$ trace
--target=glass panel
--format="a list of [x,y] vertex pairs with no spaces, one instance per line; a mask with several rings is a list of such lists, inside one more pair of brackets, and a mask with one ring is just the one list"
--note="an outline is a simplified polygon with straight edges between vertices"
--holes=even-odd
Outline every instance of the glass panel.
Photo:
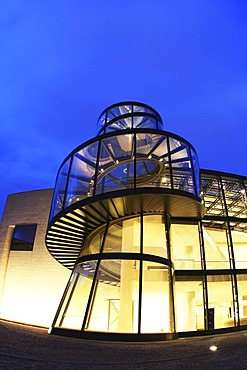
[[213,215],[224,216],[225,212],[222,192],[221,189],[219,179],[211,177],[208,177],[202,176],[201,181],[201,187],[202,191],[201,195],[204,205],[206,209],[206,215]]
[[93,188],[95,172],[95,157],[97,154],[97,145],[93,144],[95,145],[83,148],[74,155],[72,160],[72,164],[69,176],[68,189],[67,187],[66,206],[67,206],[80,200],[93,195]]
[[[231,232],[233,244],[234,252],[235,263],[235,267],[240,269],[247,268],[247,234],[246,232],[236,231],[232,230]],[[247,228],[247,223],[246,226]]]
[[137,187],[142,186],[159,186],[161,182],[160,175],[161,169],[161,165],[159,161],[150,159],[145,159],[143,160],[139,158],[136,162],[136,185]]
[[98,177],[99,179],[96,190],[96,194],[100,194],[108,192],[122,189],[131,188],[134,186],[134,162],[130,162],[122,165],[120,164],[116,167],[112,167],[112,168],[107,174],[103,171],[101,176]]
[[113,137],[105,139],[102,142],[100,155],[99,162],[99,171],[97,181],[97,186],[96,193],[98,194],[102,193],[126,188],[131,183],[133,187],[134,177],[134,169],[133,146],[133,135],[128,135],[123,134],[121,135],[117,135]]
[[123,221],[121,221],[109,227],[106,238],[103,251],[104,253],[119,252],[140,252],[140,218],[133,218]]
[[101,232],[97,232],[97,234],[92,238],[87,238],[83,244],[80,256],[82,256],[100,253],[102,243],[105,231],[105,229],[104,228]]
[[88,299],[92,283],[93,276],[95,271],[96,261],[88,261],[90,262],[85,262],[79,266],[77,266],[75,271],[69,284],[69,288],[67,292],[66,296],[63,302],[59,315],[55,324],[55,327],[67,328],[79,330],[81,329],[83,322]]
[[237,275],[238,287],[239,307],[240,325],[247,325],[247,275]]
[[33,249],[33,245],[35,237],[36,232],[37,224],[26,224],[22,225],[16,225],[14,231],[11,243],[10,250],[27,251],[32,251]]
[[234,326],[233,313],[233,299],[232,294],[231,275],[218,275],[214,276],[207,276],[208,298],[208,305],[210,321],[210,329],[214,329]]
[[239,181],[235,179],[223,179],[222,181],[223,185],[226,202],[227,206],[228,216],[231,217],[246,217],[246,194],[240,181]]
[[154,112],[146,107],[142,106],[134,105],[133,108],[133,112],[139,112],[148,113],[154,115]]
[[191,147],[191,152],[193,167],[195,179],[196,185],[196,195],[199,196],[200,196],[200,169],[198,160],[197,155],[193,149]]
[[175,285],[176,289],[176,329],[178,332],[195,331],[204,330],[204,308],[203,299],[202,278],[198,276],[199,277],[193,277],[194,281],[191,281],[191,277],[184,276],[179,278],[180,281],[176,281]]
[[58,174],[53,197],[50,218],[51,219],[59,212],[62,210],[63,206],[65,191],[67,179],[69,168],[71,158],[69,158],[64,164],[60,170]]
[[134,116],[133,119],[133,127],[136,128],[148,128],[157,129],[157,120],[153,118],[149,117],[146,117],[145,115],[143,116]]
[[91,309],[86,330],[93,331],[115,332],[122,333],[137,333],[138,329],[138,302],[139,280],[139,262],[131,260],[102,260],[100,265]]
[[171,245],[172,259],[174,263],[175,269],[201,269],[201,262],[200,249],[198,229],[198,225],[186,224],[171,224]]
[[155,255],[167,258],[167,250],[166,241],[165,226],[163,221],[162,223],[162,215],[151,215],[144,217],[143,234],[143,253]]
[[141,326],[141,333],[163,333],[171,332],[172,324],[172,317],[170,299],[170,282],[168,267],[159,263],[156,263],[147,261],[143,261],[143,271],[142,294]]
[[185,191],[192,193],[195,193],[194,185],[193,182],[191,165],[190,160],[189,149],[187,145],[182,142],[177,140],[173,138],[169,138],[170,147],[171,161],[172,168],[173,184],[174,189]]
[[206,224],[203,222],[204,227],[203,230],[204,243],[206,260],[206,265],[207,269],[225,269],[230,268],[229,262],[229,258],[227,242],[225,226],[223,224],[219,229],[204,225]]

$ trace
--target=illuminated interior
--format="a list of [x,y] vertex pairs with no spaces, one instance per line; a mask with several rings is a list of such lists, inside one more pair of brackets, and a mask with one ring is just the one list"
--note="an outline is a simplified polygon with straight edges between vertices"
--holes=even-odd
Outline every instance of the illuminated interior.
[[247,325],[247,208],[246,195],[247,179],[240,176],[200,169],[195,149],[184,139],[162,129],[162,119],[156,111],[145,105],[133,101],[112,105],[99,116],[99,135],[74,150],[64,161],[59,170],[52,205],[46,240],[47,247],[52,256],[72,272],[51,327],[50,333],[88,338],[99,338],[127,340],[164,340],[182,336],[204,333],[215,333],[219,330],[236,330]]

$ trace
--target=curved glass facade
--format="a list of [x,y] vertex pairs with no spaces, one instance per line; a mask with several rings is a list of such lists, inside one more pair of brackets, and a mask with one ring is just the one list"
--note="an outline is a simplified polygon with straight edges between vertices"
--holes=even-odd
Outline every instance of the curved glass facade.
[[179,190],[199,197],[200,187],[199,165],[196,153],[192,146],[185,140],[167,132],[140,128],[136,130],[115,132],[110,134],[99,136],[76,149],[63,163],[58,173],[50,219],[62,210],[75,203],[86,198],[92,198],[96,195],[122,190],[135,189],[145,187]]
[[124,102],[107,108],[99,118],[99,135],[79,147],[66,158],[58,173],[46,239],[47,248],[57,260],[73,272],[67,285],[51,329],[52,333],[82,337],[126,340],[163,340],[181,336],[239,329],[247,326],[247,178],[240,176],[208,170],[200,170],[195,150],[186,140],[162,130],[162,121],[158,113],[150,107],[134,102]]

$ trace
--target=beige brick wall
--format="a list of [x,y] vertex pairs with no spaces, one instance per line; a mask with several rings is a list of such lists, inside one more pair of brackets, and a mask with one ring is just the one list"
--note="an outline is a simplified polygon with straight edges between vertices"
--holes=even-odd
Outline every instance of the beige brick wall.
[[[14,321],[36,325],[49,326],[53,318],[70,274],[70,271],[58,263],[49,253],[45,245],[45,237],[53,189],[44,189],[13,194],[9,195],[6,204],[0,228],[0,317],[6,319]],[[14,226],[18,224],[29,224],[36,223],[37,227],[33,251],[10,251],[10,247]]]

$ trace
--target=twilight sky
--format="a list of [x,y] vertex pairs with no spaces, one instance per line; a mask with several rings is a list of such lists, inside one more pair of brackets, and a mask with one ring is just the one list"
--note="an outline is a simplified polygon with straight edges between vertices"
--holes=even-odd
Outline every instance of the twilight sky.
[[188,140],[197,150],[201,168],[247,175],[246,147],[247,143],[247,0],[241,0],[99,0],[1,0],[0,7],[0,220],[7,194],[29,190],[53,187],[57,171],[64,158],[76,147],[97,134],[97,117],[106,107],[119,101],[132,100],[143,102],[155,108],[162,116],[165,130],[178,134]]

